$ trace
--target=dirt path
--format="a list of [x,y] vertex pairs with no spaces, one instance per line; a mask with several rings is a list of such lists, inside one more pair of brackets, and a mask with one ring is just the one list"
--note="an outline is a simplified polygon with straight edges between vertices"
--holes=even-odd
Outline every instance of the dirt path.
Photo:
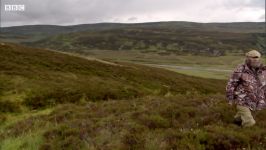
[[232,72],[232,70],[222,69],[211,68],[195,67],[183,66],[171,65],[167,65],[151,64],[143,64],[146,65],[156,67],[167,68],[181,70],[195,70],[204,71],[208,71],[223,72]]
[[55,52],[64,54],[76,57],[82,58],[93,61],[97,61],[102,63],[116,66],[122,66],[122,65],[107,61],[103,60],[93,57],[83,55],[75,53],[68,52],[58,51],[49,49],[45,49],[47,50]]

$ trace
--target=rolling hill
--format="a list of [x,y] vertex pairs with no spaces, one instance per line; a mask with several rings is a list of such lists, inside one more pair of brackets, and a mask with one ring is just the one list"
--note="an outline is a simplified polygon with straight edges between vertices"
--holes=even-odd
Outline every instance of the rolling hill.
[[[163,95],[169,93],[178,93],[183,94],[187,92],[212,93],[223,92],[223,87],[221,86],[217,89],[217,83],[223,84],[223,81],[217,80],[212,80],[216,82],[207,82],[207,79],[196,79],[192,77],[174,73],[174,72],[125,63],[105,63],[95,60],[89,60],[82,58],[56,52],[21,46],[13,44],[5,44],[1,46],[0,64],[1,78],[1,85],[7,85],[8,88],[2,88],[1,92],[4,96],[15,95],[19,100],[23,97],[30,102],[34,102],[34,99],[42,100],[53,97],[48,103],[53,104],[59,103],[66,100],[62,100],[61,97],[54,97],[52,96],[61,95],[69,96],[67,101],[73,102],[82,98],[94,101],[99,100],[134,98],[152,94],[156,94]],[[38,103],[36,107],[41,107],[43,104]],[[40,97],[39,93],[46,97]],[[208,85],[202,87],[203,83]]]
[[128,63],[116,62],[103,63],[97,60],[89,60],[69,54],[65,54],[54,51],[32,48],[10,43],[0,43],[0,149],[104,149],[206,149],[266,149],[266,133],[265,110],[256,113],[257,126],[251,128],[243,129],[231,123],[235,112],[226,102],[224,95],[225,80],[220,80],[199,78],[180,74],[166,70]]

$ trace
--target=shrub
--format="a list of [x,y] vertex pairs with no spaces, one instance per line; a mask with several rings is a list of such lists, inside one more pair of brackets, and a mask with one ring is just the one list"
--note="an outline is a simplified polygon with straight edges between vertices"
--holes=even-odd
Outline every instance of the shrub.
[[40,149],[44,150],[56,149],[81,149],[83,146],[84,148],[84,143],[81,137],[80,136],[81,132],[80,130],[76,128],[72,128],[66,125],[60,125],[59,127],[55,128],[44,133],[45,142],[43,145],[42,144]]
[[143,133],[145,129],[146,128],[140,125],[134,124],[134,126],[129,129],[125,134],[123,137],[122,141],[123,145],[122,149],[145,149],[145,137]]
[[6,121],[7,119],[5,115],[1,114],[0,115],[0,125]]
[[65,103],[69,103],[69,102],[73,103],[75,102],[79,102],[80,100],[83,96],[83,94],[78,91],[73,90],[57,89],[52,90],[35,92],[29,93],[25,99],[24,102],[25,105],[31,107],[29,108],[36,109],[41,108],[49,106],[53,106],[57,104]]
[[20,112],[21,108],[20,110],[20,104],[19,106],[18,102],[14,102],[7,100],[5,100],[1,101],[0,99],[0,112],[4,113],[13,112]]
[[161,128],[168,128],[170,125],[169,121],[165,118],[164,118],[161,116],[157,114],[148,115],[144,114],[140,116],[139,119],[142,124],[150,128],[150,129]]

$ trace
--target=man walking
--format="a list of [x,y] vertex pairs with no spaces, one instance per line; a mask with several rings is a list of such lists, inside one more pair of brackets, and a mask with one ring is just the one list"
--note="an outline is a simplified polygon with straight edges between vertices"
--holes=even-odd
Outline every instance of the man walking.
[[230,104],[236,105],[237,113],[234,118],[235,118],[235,122],[243,127],[248,127],[252,126],[256,123],[252,115],[251,111],[259,110],[265,107],[265,98],[266,90],[265,92],[266,86],[265,88],[266,82],[266,67],[263,66],[260,60],[261,55],[257,50],[252,50],[246,53],[246,59],[244,64],[240,64],[234,71],[231,76],[227,84],[226,89],[226,96]]

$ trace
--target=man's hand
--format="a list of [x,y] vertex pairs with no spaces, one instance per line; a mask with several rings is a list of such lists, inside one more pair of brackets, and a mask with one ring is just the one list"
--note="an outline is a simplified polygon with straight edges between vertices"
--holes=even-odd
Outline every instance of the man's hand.
[[230,100],[229,103],[229,105],[233,106],[235,104],[233,100]]
[[228,99],[229,105],[233,106],[235,103],[235,99],[234,95],[231,95],[227,97]]

